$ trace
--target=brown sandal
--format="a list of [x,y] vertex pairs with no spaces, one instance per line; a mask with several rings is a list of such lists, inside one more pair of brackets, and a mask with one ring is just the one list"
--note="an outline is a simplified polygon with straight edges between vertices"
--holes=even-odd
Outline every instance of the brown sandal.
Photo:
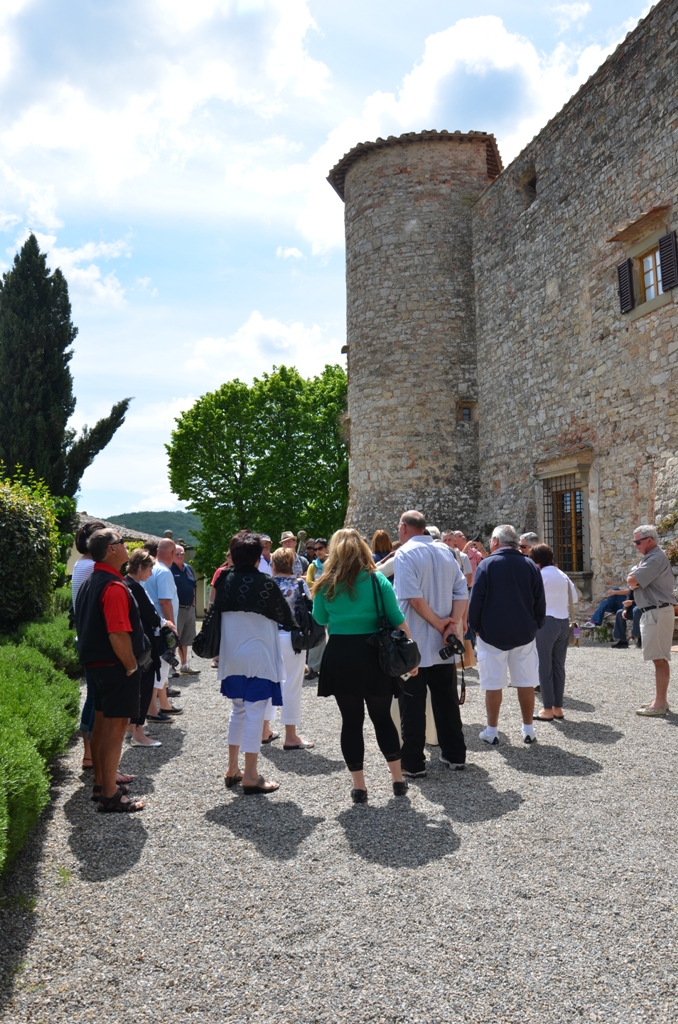
[[236,775],[230,777],[227,773],[224,777],[224,782],[227,789],[233,788],[234,787],[241,782],[243,777],[242,772],[238,771]]

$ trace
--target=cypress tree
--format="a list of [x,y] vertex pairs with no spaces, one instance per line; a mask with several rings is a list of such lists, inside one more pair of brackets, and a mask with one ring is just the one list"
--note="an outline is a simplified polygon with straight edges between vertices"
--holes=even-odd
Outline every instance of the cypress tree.
[[89,430],[86,426],[79,438],[66,426],[76,404],[69,364],[73,354],[72,344],[78,329],[72,324],[67,282],[58,268],[51,273],[32,233],[14,259],[13,269],[4,274],[0,287],[0,458],[11,473],[18,464],[45,482],[53,495],[75,496],[84,472],[122,423],[130,402],[128,398],[116,403],[110,414]]

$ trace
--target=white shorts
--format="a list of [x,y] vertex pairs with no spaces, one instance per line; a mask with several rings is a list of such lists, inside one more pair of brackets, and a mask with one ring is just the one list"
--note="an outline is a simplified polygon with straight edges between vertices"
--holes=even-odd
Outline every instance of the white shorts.
[[662,608],[644,611],[641,616],[640,623],[643,655],[644,661],[663,660],[671,661],[671,650],[675,620],[675,615],[673,605]]
[[488,644],[478,637],[476,655],[478,666],[480,690],[499,690],[508,686],[508,673],[510,673],[511,685],[515,687],[533,687],[539,684],[539,661],[535,639],[526,645],[505,651]]

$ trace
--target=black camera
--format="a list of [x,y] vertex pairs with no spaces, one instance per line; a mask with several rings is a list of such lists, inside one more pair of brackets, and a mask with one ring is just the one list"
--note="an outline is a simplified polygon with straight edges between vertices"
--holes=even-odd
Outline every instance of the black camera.
[[446,646],[439,650],[439,655],[443,660],[447,660],[456,655],[463,655],[465,650],[463,642],[457,638],[454,634],[450,634],[444,638]]

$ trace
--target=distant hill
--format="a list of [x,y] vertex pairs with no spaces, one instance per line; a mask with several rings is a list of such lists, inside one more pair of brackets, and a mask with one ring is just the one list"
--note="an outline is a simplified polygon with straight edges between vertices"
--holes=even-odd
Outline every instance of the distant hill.
[[189,542],[197,543],[195,534],[201,527],[201,519],[195,514],[190,512],[176,511],[162,511],[158,512],[142,511],[103,517],[106,521],[140,531],[162,537],[166,530],[171,530],[175,539],[182,538]]

